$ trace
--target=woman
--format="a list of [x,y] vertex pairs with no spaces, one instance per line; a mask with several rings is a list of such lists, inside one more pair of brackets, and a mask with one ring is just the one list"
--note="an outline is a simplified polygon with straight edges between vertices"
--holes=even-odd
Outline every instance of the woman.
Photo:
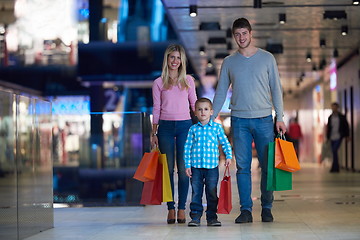
[[[185,143],[189,129],[192,124],[190,113],[190,106],[193,111],[197,98],[195,90],[195,86],[194,79],[190,76],[186,74],[186,57],[184,49],[181,45],[171,45],[165,50],[161,77],[155,79],[152,89],[153,97],[153,121],[151,146],[159,146],[160,152],[166,154],[168,163],[172,192],[174,197],[174,168],[176,163],[178,174],[178,206],[177,219],[178,223],[186,223],[185,212],[185,208],[189,185],[189,179],[186,175],[183,155]],[[174,224],[176,219],[175,202],[167,202],[168,209],[167,224]]]

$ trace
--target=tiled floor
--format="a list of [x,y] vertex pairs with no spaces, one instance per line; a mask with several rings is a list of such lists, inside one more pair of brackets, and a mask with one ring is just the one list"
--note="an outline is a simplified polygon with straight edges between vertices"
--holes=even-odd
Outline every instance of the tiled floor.
[[260,221],[259,183],[257,167],[253,168],[253,189],[254,207],[253,212],[254,222],[246,224],[235,224],[234,220],[239,213],[239,209],[235,178],[235,169],[231,171],[233,183],[233,203],[234,207],[230,215],[219,215],[219,219],[222,223],[222,227],[207,227],[204,219],[200,228],[190,228],[185,224],[166,225],[166,205],[158,206],[103,208],[61,208],[55,209],[55,227],[31,237],[25,240],[69,240],[76,239],[83,240],[144,239],[192,239],[225,239],[264,240],[272,239],[281,240],[307,240],[312,239],[335,240],[360,240],[360,173],[342,172],[338,174],[330,174],[327,167],[310,164],[302,164],[303,169],[293,175],[293,191],[275,192],[275,200],[273,208],[273,213],[276,220],[272,223],[264,223]]

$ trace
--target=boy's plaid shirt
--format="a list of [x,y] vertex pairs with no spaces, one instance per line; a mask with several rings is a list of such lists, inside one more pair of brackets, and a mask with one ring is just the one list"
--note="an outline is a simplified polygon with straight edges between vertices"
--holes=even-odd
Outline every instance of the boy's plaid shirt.
[[185,167],[188,168],[192,167],[197,168],[205,168],[209,169],[217,167],[219,162],[219,141],[222,146],[222,148],[226,156],[226,159],[232,159],[232,149],[230,144],[227,138],[221,125],[210,120],[208,124],[204,125],[204,126],[199,122],[193,125],[189,130],[187,138],[184,149],[184,153]]

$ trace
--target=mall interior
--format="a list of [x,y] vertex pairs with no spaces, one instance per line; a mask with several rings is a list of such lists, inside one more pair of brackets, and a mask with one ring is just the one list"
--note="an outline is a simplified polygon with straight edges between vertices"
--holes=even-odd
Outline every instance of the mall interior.
[[[360,10],[358,0],[226,0],[51,0],[0,0],[0,240],[139,239],[238,239],[351,240],[360,239]],[[184,46],[187,58],[187,74],[194,76],[197,96],[213,100],[223,59],[237,51],[238,47],[232,35],[231,27],[234,19],[246,17],[252,25],[252,41],[254,45],[273,54],[276,60],[283,90],[284,122],[288,128],[297,120],[302,132],[297,155],[302,169],[292,174],[292,190],[274,192],[273,213],[275,220],[270,223],[261,221],[260,174],[255,147],[253,151],[252,174],[253,223],[235,224],[234,220],[240,213],[239,197],[237,189],[235,157],[230,168],[233,207],[230,214],[218,214],[222,227],[208,227],[204,216],[199,228],[188,228],[191,193],[190,187],[186,209],[186,223],[167,224],[167,208],[164,202],[160,205],[140,205],[143,183],[132,178],[144,154],[150,151],[153,103],[152,82],[161,75],[164,53],[167,46],[174,43]],[[345,116],[349,126],[349,136],[342,141],[339,151],[340,172],[330,172],[332,157],[326,132],[333,102],[339,103],[339,111]],[[230,105],[231,90],[216,121],[222,124],[227,135],[231,138]],[[219,158],[220,181],[224,172],[224,155]]]

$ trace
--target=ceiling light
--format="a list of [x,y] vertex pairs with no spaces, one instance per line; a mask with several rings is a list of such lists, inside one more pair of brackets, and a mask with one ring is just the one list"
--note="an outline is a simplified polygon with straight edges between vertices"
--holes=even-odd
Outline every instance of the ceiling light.
[[229,42],[227,44],[227,50],[230,50],[228,51],[232,50],[232,44],[233,43]]
[[348,26],[345,25],[341,27],[341,34],[344,36],[348,34]]
[[197,5],[190,5],[189,8],[189,15],[192,17],[196,17],[197,15]]
[[199,54],[203,56],[204,54],[205,56],[205,47],[203,46],[202,45],[199,49]]
[[216,59],[223,59],[229,55],[228,53],[216,53],[215,58]]
[[335,58],[339,57],[338,49],[336,47],[333,52],[333,57]]
[[254,6],[252,7],[257,8],[262,8],[262,0],[254,0]]
[[339,11],[325,11],[323,14],[323,18],[326,19],[338,20],[339,19],[346,19],[347,17],[347,15],[345,11],[343,10]]
[[283,45],[280,43],[281,44],[267,43],[266,48],[266,50],[270,52],[270,53],[277,54],[283,53]]
[[226,38],[222,37],[210,37],[208,40],[208,44],[226,44]]
[[201,23],[200,24],[200,28],[198,29],[203,30],[211,30],[209,31],[213,30],[211,31],[216,30],[220,30],[221,28],[219,22],[203,22]]
[[315,63],[314,63],[312,67],[312,69],[313,71],[317,71],[317,67]]
[[360,1],[358,0],[353,0],[353,5],[359,5]]
[[312,58],[311,53],[308,53],[306,57],[306,61],[309,62],[313,61],[312,60]]
[[212,62],[209,58],[207,65],[208,68],[212,68],[213,66]]
[[324,39],[320,39],[320,47],[324,48],[326,45],[326,40]]
[[215,69],[210,69],[212,70],[207,70],[205,74],[207,76],[217,76]]
[[230,28],[228,28],[226,32],[226,37],[228,38],[232,38],[232,29]]
[[323,58],[320,63],[319,65],[319,69],[321,70],[325,68],[323,67],[325,67],[327,63],[326,64],[326,60],[327,59]]
[[280,13],[279,16],[279,23],[281,24],[285,24],[286,22],[286,14],[284,14]]

